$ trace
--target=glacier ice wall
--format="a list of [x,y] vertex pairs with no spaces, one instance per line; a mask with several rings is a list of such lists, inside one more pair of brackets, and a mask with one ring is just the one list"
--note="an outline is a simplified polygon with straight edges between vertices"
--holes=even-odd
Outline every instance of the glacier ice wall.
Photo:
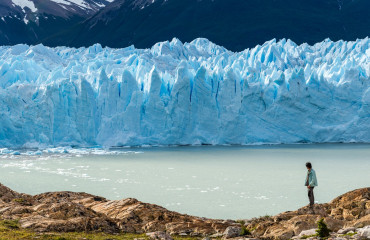
[[370,38],[351,42],[326,40],[313,46],[305,44],[299,46],[289,40],[271,41],[251,49],[235,53],[216,45],[205,39],[197,39],[190,43],[183,44],[177,39],[156,44],[150,49],[136,49],[132,46],[124,49],[102,48],[99,44],[86,48],[79,49],[62,47],[50,48],[40,45],[33,46],[21,45],[0,47],[0,147],[26,147],[72,145],[84,146],[99,145],[103,146],[189,144],[247,144],[270,143],[325,142],[370,142]]

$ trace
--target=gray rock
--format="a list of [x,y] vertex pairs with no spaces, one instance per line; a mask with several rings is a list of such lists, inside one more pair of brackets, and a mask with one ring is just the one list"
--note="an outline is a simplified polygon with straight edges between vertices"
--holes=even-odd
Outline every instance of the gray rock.
[[0,210],[0,214],[1,214],[9,210],[10,209],[12,208],[10,207],[5,207],[1,209]]
[[370,226],[367,226],[363,228],[358,231],[359,236],[362,238],[366,238],[370,239]]
[[231,227],[227,227],[223,234],[223,236],[225,239],[232,238],[240,236],[241,231],[241,227],[237,226],[229,226]]
[[344,228],[339,230],[338,233],[339,234],[346,234],[351,231],[355,231],[357,229],[353,227],[347,227],[349,228]]
[[298,236],[300,238],[304,236],[308,236],[316,234],[316,229],[311,229],[309,230],[305,230],[301,232]]
[[156,240],[173,240],[173,238],[168,234],[164,232],[153,232],[145,234],[151,239]]

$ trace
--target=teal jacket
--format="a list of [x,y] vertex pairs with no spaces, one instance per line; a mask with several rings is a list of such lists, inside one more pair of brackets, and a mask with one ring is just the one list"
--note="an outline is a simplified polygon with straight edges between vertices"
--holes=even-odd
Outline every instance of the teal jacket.
[[315,171],[312,168],[311,170],[307,172],[307,174],[305,182],[305,186],[309,186],[314,187],[318,186],[318,184]]

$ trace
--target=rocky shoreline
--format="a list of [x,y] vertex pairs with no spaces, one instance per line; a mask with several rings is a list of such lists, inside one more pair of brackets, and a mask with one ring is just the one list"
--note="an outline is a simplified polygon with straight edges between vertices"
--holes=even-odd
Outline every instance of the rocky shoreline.
[[104,198],[85,193],[65,192],[54,192],[39,194],[33,196],[16,192],[1,184],[0,185],[0,220],[16,220],[19,224],[20,228],[42,233],[55,232],[102,232],[111,234],[122,233],[134,233],[139,234],[148,233],[148,237],[154,239],[171,239],[171,236],[185,236],[210,239],[215,238],[239,238],[274,239],[316,239],[315,233],[318,221],[323,218],[331,233],[330,238],[341,240],[346,239],[370,239],[370,188],[365,188],[352,191],[338,197],[328,203],[315,205],[314,212],[309,211],[307,206],[294,211],[289,211],[276,215],[240,221],[211,219],[192,216],[171,211],[157,205],[144,203],[132,198],[111,201]]

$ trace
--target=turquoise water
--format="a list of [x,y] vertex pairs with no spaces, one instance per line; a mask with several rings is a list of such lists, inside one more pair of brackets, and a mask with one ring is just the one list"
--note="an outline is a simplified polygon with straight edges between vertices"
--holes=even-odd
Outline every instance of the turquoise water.
[[353,189],[370,186],[370,145],[362,144],[320,144],[318,145],[287,145],[265,146],[232,146],[172,147],[115,149],[111,151],[86,152],[79,150],[66,153],[43,153],[39,155],[30,155],[26,154],[16,155],[6,154],[0,155],[0,182],[17,191],[34,194],[50,191],[59,191],[64,190],[81,191],[103,196],[109,199],[118,199],[132,197],[145,202],[154,203],[182,213],[206,217],[229,219],[241,219],[267,215],[273,215],[283,211],[294,210],[308,203],[306,187],[303,187],[306,173],[305,162],[311,161],[317,174],[319,185],[315,190],[316,200],[321,203],[326,202],[341,194]]

